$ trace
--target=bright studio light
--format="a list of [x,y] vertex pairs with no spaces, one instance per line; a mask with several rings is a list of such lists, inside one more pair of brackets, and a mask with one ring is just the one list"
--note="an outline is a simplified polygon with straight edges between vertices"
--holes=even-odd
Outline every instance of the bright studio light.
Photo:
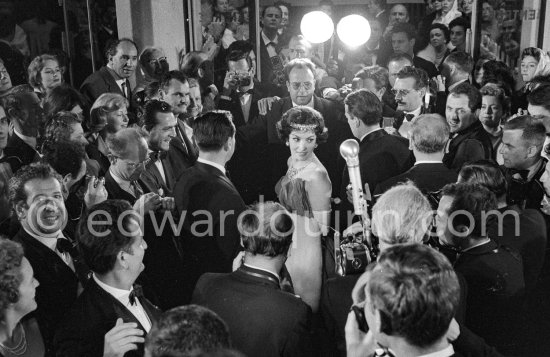
[[351,47],[356,47],[362,45],[367,42],[370,37],[371,33],[371,29],[368,21],[364,17],[359,15],[354,14],[345,17],[340,20],[337,26],[337,33],[341,41],[347,45]]
[[332,37],[334,30],[334,24],[331,18],[325,13],[321,11],[313,11],[304,15],[302,19],[300,28],[303,35],[309,42],[314,43],[320,43],[324,42],[328,40]]

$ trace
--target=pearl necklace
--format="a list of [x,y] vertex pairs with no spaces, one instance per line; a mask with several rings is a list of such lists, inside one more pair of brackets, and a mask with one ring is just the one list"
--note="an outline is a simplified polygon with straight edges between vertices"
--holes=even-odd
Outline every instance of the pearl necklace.
[[[0,350],[4,351],[7,353],[15,355],[22,355],[27,351],[27,347],[28,347],[26,338],[25,331],[21,323],[18,323],[18,327],[19,326],[21,331],[20,335],[21,337],[19,341],[16,345],[15,347],[10,347],[6,346],[2,343],[0,343]],[[15,335],[15,330],[14,333]]]

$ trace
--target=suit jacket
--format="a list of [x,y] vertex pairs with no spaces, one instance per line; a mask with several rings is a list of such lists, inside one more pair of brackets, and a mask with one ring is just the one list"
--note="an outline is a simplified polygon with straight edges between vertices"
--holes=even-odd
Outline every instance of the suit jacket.
[[110,166],[110,162],[108,156],[99,149],[99,137],[87,144],[85,149],[89,159],[94,160],[98,165],[98,176],[104,176],[108,171]]
[[254,90],[250,99],[250,109],[248,122],[244,122],[244,117],[239,97],[235,92],[231,95],[230,100],[220,99],[218,108],[222,110],[227,110],[231,112],[233,116],[233,121],[236,127],[236,149],[231,159],[227,164],[227,168],[230,173],[231,179],[246,204],[250,204],[259,200],[259,196],[263,194],[267,191],[268,183],[266,172],[268,171],[268,163],[266,159],[267,149],[267,143],[265,133],[265,129],[260,120],[258,108],[257,104],[259,99],[263,98],[262,91],[259,87],[259,83],[255,83]]
[[[177,237],[178,216],[173,212],[156,211],[145,214],[143,222],[144,236],[148,248],[143,260],[145,267],[137,282],[142,285],[144,294],[149,300],[163,309],[169,309],[187,302],[186,297],[191,293],[185,289],[183,278],[186,274],[184,270],[182,245]],[[125,199],[133,205],[138,198],[121,188],[109,172],[105,176],[105,186],[110,199]],[[144,171],[138,182],[144,193],[154,192],[158,194],[158,185],[156,181],[151,181]],[[164,216],[172,215],[176,227],[172,226],[168,218],[162,226]]]
[[[526,292],[531,292],[535,286],[541,272],[545,256],[545,252],[547,245],[547,238],[546,223],[541,212],[534,209],[520,209],[517,205],[503,207],[497,211],[503,213],[502,220],[498,219],[493,221],[489,221],[488,227],[488,235],[498,243],[514,249],[520,253],[522,257]],[[515,220],[517,216],[520,220]]]
[[438,70],[433,63],[422,58],[417,56],[413,56],[413,63],[416,68],[420,68],[426,71],[428,75],[429,78],[437,77],[440,74]]
[[[180,176],[183,171],[193,165],[197,159],[198,155],[197,149],[191,138],[188,138],[185,132],[185,126],[182,120],[178,119],[178,124],[176,128],[178,135],[177,137],[171,140],[167,158],[171,165],[176,179]],[[183,142],[180,138],[180,134],[183,138]]]
[[[337,104],[329,100],[314,96],[314,109],[320,112],[324,119],[325,126],[328,130],[328,137],[327,142],[319,144],[317,149],[315,149],[315,153],[328,172],[332,185],[332,189],[333,195],[336,195],[340,188],[341,182],[341,172],[345,166],[345,162],[341,157],[339,153],[340,144],[347,139],[353,138],[352,132],[343,116],[343,112]],[[271,168],[270,192],[266,194],[266,199],[274,199],[274,188],[276,183],[285,173],[287,169],[287,160],[290,155],[289,149],[284,144],[277,136],[276,124],[285,112],[294,106],[290,97],[286,97],[272,104],[272,109],[265,115],[265,123],[267,126],[267,131],[269,158],[269,164]]]
[[[398,175],[406,171],[412,166],[414,159],[409,147],[408,140],[399,136],[388,134],[385,130],[381,129],[370,133],[360,142],[359,156],[359,160],[362,184],[368,183],[371,192],[382,182],[390,178]],[[346,201],[346,186],[350,183],[348,170],[346,168],[343,172],[342,186],[340,190],[340,197]]]
[[[36,301],[38,306],[35,312],[36,316],[44,342],[47,356],[53,356],[53,344],[54,332],[59,326],[61,321],[76,299],[78,290],[79,280],[77,274],[53,251],[30,235],[21,227],[18,232],[12,239],[20,244],[24,247],[25,256],[29,261],[34,271],[34,275],[40,284],[36,290]],[[73,262],[76,268],[78,264],[75,256]]]
[[233,347],[249,356],[263,356],[267,357],[284,356],[296,356],[305,357],[314,355],[311,331],[311,323],[312,313],[310,308],[300,299],[292,294],[281,291],[279,287],[278,278],[274,275],[264,271],[251,268],[243,265],[237,271],[227,274],[206,274],[201,277],[193,294],[192,303],[202,305],[214,311],[226,322],[231,332]]
[[377,188],[375,189],[374,194],[381,194],[399,183],[411,181],[424,193],[429,193],[441,190],[442,187],[449,183],[453,183],[457,181],[458,174],[454,171],[449,169],[442,163],[420,163],[410,168],[409,170],[401,174],[386,180],[379,184]]
[[165,196],[172,196],[172,191],[174,187],[176,178],[172,164],[167,155],[161,160],[163,168],[165,180],[163,178],[155,162],[151,161],[148,162],[143,173],[142,173],[140,178],[139,183],[143,186],[154,188],[153,192],[159,192],[159,188],[163,190]]
[[[103,357],[104,339],[105,334],[114,327],[117,319],[122,318],[124,322],[134,322],[144,333],[143,338],[146,334],[145,330],[139,321],[124,305],[103,289],[91,278],[82,293],[78,298],[67,315],[55,336],[56,357],[66,356],[71,357],[77,356],[86,357]],[[161,312],[145,298],[139,298],[140,303],[143,307],[152,325],[159,319]],[[142,357],[144,352],[144,344],[139,343],[137,350],[127,352],[124,356],[129,357]]]
[[[281,64],[280,68],[274,68],[272,61],[267,50],[260,32],[258,35],[260,38],[260,47],[259,51],[260,55],[261,65],[260,71],[261,75],[261,83],[266,87],[266,96],[284,96],[287,92],[286,88],[283,83],[280,83],[277,79],[278,76],[283,76],[284,74],[282,61],[279,57]],[[278,55],[283,45],[281,38],[279,36],[276,49]]]
[[455,270],[464,276],[468,285],[468,292],[466,318],[466,325],[475,333],[486,339],[489,344],[494,346],[499,350],[507,348],[510,344],[518,343],[519,338],[523,323],[523,313],[525,286],[522,260],[519,253],[504,246],[499,246],[496,242],[491,240],[490,242],[460,253],[454,264]]
[[[97,71],[88,76],[82,84],[80,88],[80,91],[85,99],[89,109],[99,96],[104,93],[116,93],[125,96],[115,79],[106,66],[103,66]],[[134,121],[133,115],[136,111],[135,102],[133,98],[130,82],[127,78],[126,83],[127,98],[130,105],[129,111],[131,115],[130,122]]]
[[[177,209],[177,215],[183,221],[180,239],[183,248],[186,275],[183,277],[189,297],[199,277],[205,272],[230,272],[232,268],[232,261],[240,249],[240,235],[237,228],[237,217],[247,208],[232,182],[219,170],[213,166],[196,161],[195,165],[184,171],[177,181],[174,191],[174,196]],[[208,226],[204,223],[207,218],[206,211],[210,216]]]
[[511,205],[516,204],[521,208],[531,208],[540,210],[540,204],[545,194],[545,190],[541,181],[540,180],[545,171],[547,160],[542,158],[542,162],[539,168],[530,181],[517,180],[513,178],[513,171],[503,166],[502,169],[508,183],[507,201]]
[[14,132],[9,138],[6,146],[4,150],[5,155],[12,158],[16,158],[19,160],[10,160],[10,165],[17,166],[18,161],[20,161],[20,167],[11,167],[14,173],[21,167],[40,160],[40,156],[37,151],[26,143]]
[[443,163],[449,168],[459,172],[462,167],[465,163],[477,161],[483,159],[492,159],[492,144],[487,132],[484,129],[480,121],[477,120],[467,128],[455,134],[455,136],[451,138],[447,146],[446,152],[443,159]]

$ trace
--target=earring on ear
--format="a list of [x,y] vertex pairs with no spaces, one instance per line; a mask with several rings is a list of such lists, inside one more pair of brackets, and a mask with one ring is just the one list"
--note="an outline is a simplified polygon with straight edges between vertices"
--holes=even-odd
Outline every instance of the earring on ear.
[[319,147],[318,146],[318,144],[315,144],[315,148]]
[[289,146],[289,142],[286,142],[286,146]]

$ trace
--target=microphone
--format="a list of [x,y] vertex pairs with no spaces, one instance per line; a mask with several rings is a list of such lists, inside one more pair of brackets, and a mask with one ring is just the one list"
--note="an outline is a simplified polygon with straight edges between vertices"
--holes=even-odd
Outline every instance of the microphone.
[[346,139],[340,146],[340,153],[346,162],[350,179],[354,210],[355,215],[362,216],[364,212],[362,183],[361,180],[358,153],[359,155],[359,145],[355,139]]

